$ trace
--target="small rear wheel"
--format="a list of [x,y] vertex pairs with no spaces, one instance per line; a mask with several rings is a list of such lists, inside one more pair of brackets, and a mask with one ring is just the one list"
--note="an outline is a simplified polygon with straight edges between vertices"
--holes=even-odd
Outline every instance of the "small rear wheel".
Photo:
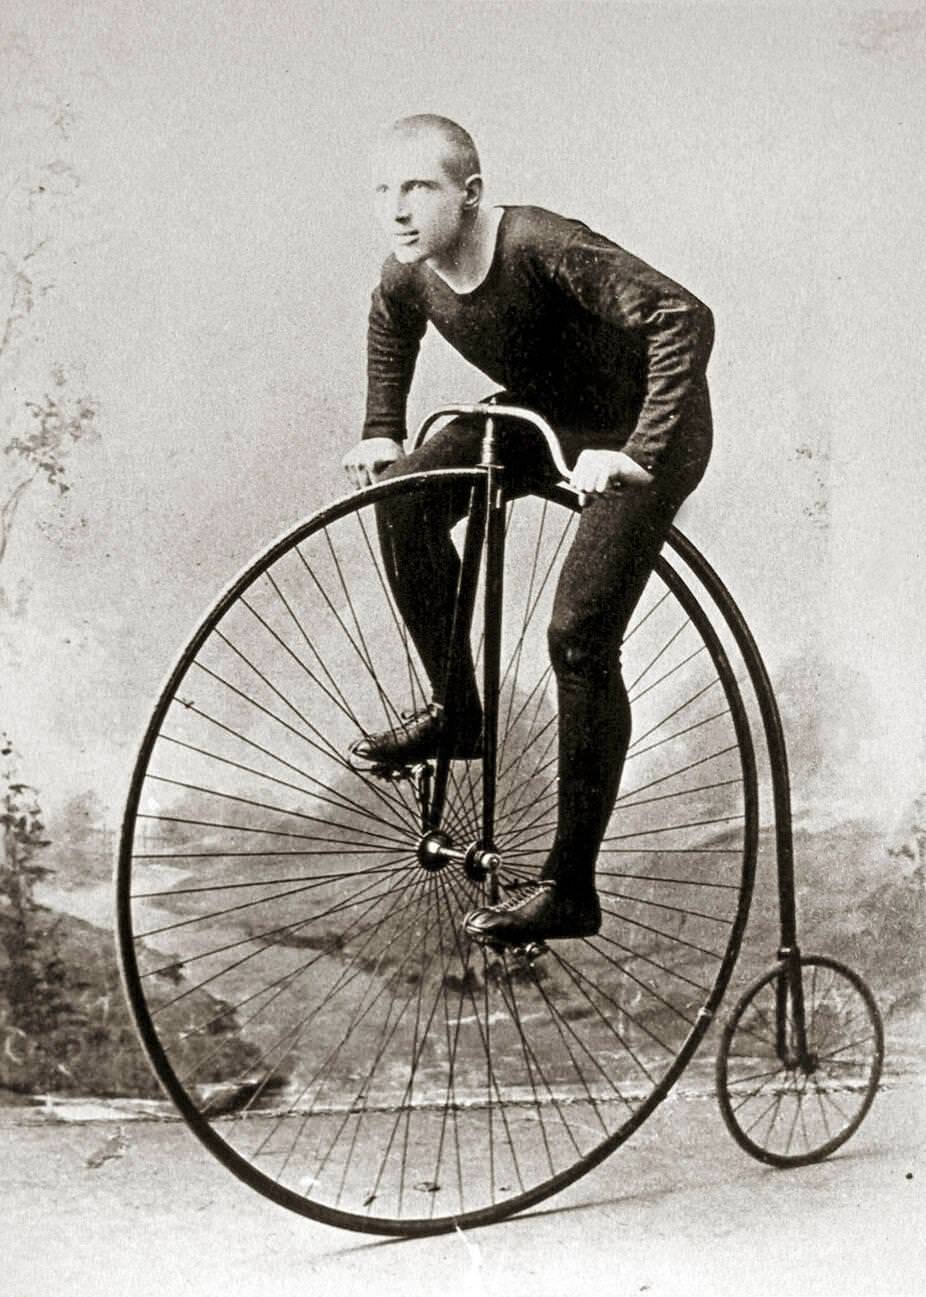
[[[786,964],[779,964],[752,984],[738,1002],[724,1030],[717,1059],[717,1093],[724,1121],[736,1142],[756,1159],[777,1167],[795,1167],[823,1160],[847,1141],[863,1121],[877,1092],[883,1059],[883,1025],[872,991],[856,973],[837,961],[822,956],[804,956],[800,961],[807,1049],[803,1060],[799,1056],[794,1008],[795,998]],[[779,1004],[785,1016],[779,1033]]]

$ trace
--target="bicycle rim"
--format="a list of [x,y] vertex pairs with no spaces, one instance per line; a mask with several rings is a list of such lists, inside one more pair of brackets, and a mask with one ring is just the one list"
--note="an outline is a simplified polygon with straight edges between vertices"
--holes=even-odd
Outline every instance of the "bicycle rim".
[[[757,838],[756,772],[748,724],[736,680],[708,616],[670,562],[661,558],[625,639],[624,669],[633,704],[634,734],[620,795],[598,859],[603,931],[589,940],[557,943],[536,963],[485,952],[462,937],[461,915],[485,899],[485,885],[457,865],[428,870],[418,862],[419,810],[411,781],[385,783],[350,765],[349,741],[428,697],[425,676],[392,601],[379,553],[372,507],[387,496],[421,492],[439,523],[449,487],[480,482],[479,471],[453,471],[398,479],[331,506],[269,549],[216,603],[172,672],[141,745],[125,819],[118,876],[118,929],[125,982],[143,1044],[162,1084],[201,1141],[245,1182],[284,1206],[335,1225],[377,1233],[422,1234],[487,1223],[531,1205],[575,1180],[623,1142],[667,1094],[704,1035],[733,968],[751,893]],[[544,638],[555,582],[576,521],[573,497],[560,489],[509,505],[497,809],[502,892],[537,874],[553,837],[556,802],[556,699]],[[452,770],[444,827],[462,848],[479,839],[480,764],[456,762]],[[473,625],[473,651],[481,655],[481,626]]]

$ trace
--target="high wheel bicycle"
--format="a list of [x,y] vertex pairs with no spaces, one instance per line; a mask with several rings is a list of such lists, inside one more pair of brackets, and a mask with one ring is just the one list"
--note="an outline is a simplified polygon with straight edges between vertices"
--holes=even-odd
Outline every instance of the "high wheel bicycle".
[[[506,499],[496,433],[498,419],[525,419],[546,438],[558,470],[568,473],[552,428],[535,413],[510,406],[444,406],[423,422],[417,441],[448,414],[485,417],[481,465],[392,479],[332,504],[267,549],[217,601],[180,657],[155,707],[133,774],[116,877],[118,934],[125,985],[143,1045],[160,1082],[200,1140],[238,1177],[281,1205],[337,1226],[383,1234],[425,1234],[489,1223],[534,1204],[570,1184],[622,1144],[669,1093],[712,1023],[735,964],[752,896],[760,825],[756,734],[770,755],[782,922],[778,963],[743,995],[722,1037],[717,1073],[722,1111],[733,1134],[751,1154],[780,1166],[826,1157],[858,1127],[876,1093],[883,1050],[881,1022],[871,993],[850,969],[797,949],[786,749],[769,680],[745,623],[711,566],[674,530],[624,639],[623,658],[635,725],[621,790],[598,859],[603,925],[597,937],[523,949],[483,949],[461,933],[463,914],[506,897],[539,873],[555,829],[557,716],[545,635],[555,579],[579,512],[576,494],[559,484],[530,499]],[[463,559],[447,665],[449,682],[467,639],[482,675],[485,718],[480,760],[453,760],[452,689],[444,749],[434,761],[387,771],[358,767],[349,750],[368,725],[396,724],[404,707],[426,705],[430,688],[392,596],[377,540],[376,505],[413,492],[439,525],[461,484],[470,490],[470,510],[454,534]]]

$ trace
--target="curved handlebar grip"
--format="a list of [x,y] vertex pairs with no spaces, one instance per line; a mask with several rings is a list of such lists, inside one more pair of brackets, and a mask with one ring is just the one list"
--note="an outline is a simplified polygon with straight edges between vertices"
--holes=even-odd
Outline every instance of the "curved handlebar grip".
[[421,445],[432,426],[437,420],[450,415],[480,415],[488,417],[502,417],[516,419],[530,424],[540,432],[546,442],[554,465],[563,479],[568,479],[571,470],[565,460],[560,442],[554,429],[542,416],[531,410],[521,407],[487,403],[443,406],[432,412],[421,422],[413,439],[412,446],[415,450]]

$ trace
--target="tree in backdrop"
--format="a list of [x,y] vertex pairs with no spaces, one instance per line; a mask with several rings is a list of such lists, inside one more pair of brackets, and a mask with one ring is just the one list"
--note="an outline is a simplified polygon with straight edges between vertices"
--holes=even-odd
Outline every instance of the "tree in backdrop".
[[5,556],[17,511],[26,493],[33,484],[43,481],[64,496],[70,489],[66,479],[67,460],[77,443],[92,438],[96,432],[97,404],[89,395],[70,395],[63,391],[70,378],[63,366],[57,365],[52,370],[52,381],[58,390],[53,393],[46,392],[34,400],[25,400],[21,405],[26,417],[21,420],[22,425],[9,435],[3,448],[6,459],[2,499],[0,503],[0,564]]
[[[3,566],[23,503],[34,488],[50,488],[58,501],[68,493],[69,459],[79,445],[97,437],[97,401],[82,389],[81,365],[53,359],[55,331],[51,303],[66,311],[67,277],[81,242],[79,230],[85,206],[81,176],[69,155],[74,113],[57,88],[46,83],[39,61],[22,36],[12,35],[2,49],[6,93],[0,119],[4,142],[3,198],[0,252],[0,617],[5,623],[5,649],[12,639],[15,616],[23,614],[27,589],[15,601],[9,595]],[[63,1067],[60,1049],[50,1045],[75,1016],[75,978],[67,975],[58,938],[58,923],[36,899],[35,887],[51,870],[41,859],[47,841],[37,790],[20,778],[20,757],[5,735],[0,748],[0,1023],[19,1040],[30,1041],[29,1079],[33,1087],[53,1088]],[[20,1056],[7,1035],[3,1051],[14,1061]]]
[[[54,924],[49,927],[43,907],[36,901],[35,886],[51,872],[38,857],[48,844],[36,789],[19,779],[17,753],[5,735],[0,740],[0,830],[3,842],[0,857],[0,932],[5,959],[2,981],[5,1023],[18,1039],[29,1043],[29,1078],[34,1087],[44,1090],[57,1088],[63,1070],[67,1077],[67,1067],[59,1049],[61,1031],[82,1026],[82,1016],[74,1007],[67,985],[67,971],[55,938]],[[6,1036],[6,1052],[10,1053],[10,1036]]]
[[[58,501],[69,492],[68,463],[77,446],[97,436],[97,401],[85,389],[81,363],[59,358],[73,313],[73,274],[100,223],[88,220],[96,205],[78,169],[74,136],[79,117],[66,87],[49,80],[38,54],[23,34],[11,33],[0,50],[0,69],[6,93],[0,107],[0,133],[5,141],[0,187],[3,200],[0,221],[0,542],[0,564],[7,555],[13,528],[24,502],[36,487],[52,488]],[[0,568],[0,598],[4,612],[22,611],[6,597]]]

